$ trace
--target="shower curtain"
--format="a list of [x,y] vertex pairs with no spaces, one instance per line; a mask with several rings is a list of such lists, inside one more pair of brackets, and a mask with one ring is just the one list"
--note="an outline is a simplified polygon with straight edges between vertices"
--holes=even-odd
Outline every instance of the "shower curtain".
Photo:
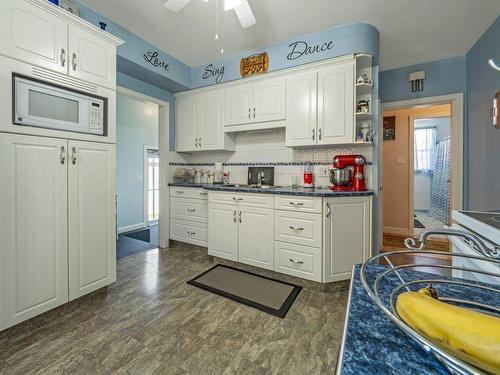
[[450,156],[451,138],[447,137],[437,142],[435,156],[434,171],[432,179],[431,188],[430,206],[429,215],[434,218],[446,224],[449,224],[450,206],[450,191],[451,187],[450,182],[451,177],[450,172]]

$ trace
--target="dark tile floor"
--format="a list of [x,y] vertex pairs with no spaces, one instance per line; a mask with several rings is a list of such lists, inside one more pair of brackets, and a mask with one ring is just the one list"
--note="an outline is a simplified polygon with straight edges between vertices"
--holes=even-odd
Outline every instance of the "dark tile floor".
[[118,260],[118,281],[108,288],[96,292],[0,333],[0,374],[254,374],[332,374],[335,368],[341,339],[347,300],[347,291],[325,292],[304,288],[285,318],[281,319],[186,284],[187,280],[213,265],[205,250],[177,247],[169,249],[154,250]]

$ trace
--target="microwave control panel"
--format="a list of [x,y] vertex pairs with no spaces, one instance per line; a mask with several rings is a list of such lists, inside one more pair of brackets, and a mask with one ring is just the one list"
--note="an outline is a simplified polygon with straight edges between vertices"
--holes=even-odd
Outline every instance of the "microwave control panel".
[[92,99],[90,103],[89,133],[99,134],[103,135],[104,115],[104,103],[102,100]]

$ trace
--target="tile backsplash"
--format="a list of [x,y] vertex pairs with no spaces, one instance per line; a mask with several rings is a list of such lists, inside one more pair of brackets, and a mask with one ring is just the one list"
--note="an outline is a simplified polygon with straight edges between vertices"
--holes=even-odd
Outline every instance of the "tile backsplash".
[[[353,145],[334,147],[322,147],[293,149],[285,146],[285,128],[279,128],[266,131],[262,131],[239,133],[235,135],[236,151],[232,152],[223,151],[188,153],[169,152],[169,166],[170,182],[176,168],[197,166],[204,169],[213,170],[215,161],[224,161],[224,170],[230,172],[230,182],[243,184],[247,183],[247,167],[255,165],[267,165],[275,167],[275,185],[288,186],[292,184],[292,176],[298,176],[298,182],[302,182],[303,163],[307,161],[314,161],[314,176],[316,186],[330,186],[328,172],[334,156],[340,154],[362,154],[371,165],[372,159],[372,147],[368,145]],[[365,168],[366,181],[368,188],[372,187],[372,166],[368,164]]]

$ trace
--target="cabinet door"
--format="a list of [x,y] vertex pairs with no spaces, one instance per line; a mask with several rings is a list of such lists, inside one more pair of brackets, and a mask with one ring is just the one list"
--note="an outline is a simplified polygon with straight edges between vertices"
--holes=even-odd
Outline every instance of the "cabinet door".
[[219,204],[210,204],[209,206],[208,229],[208,254],[214,256],[234,261],[238,261],[238,232],[237,211],[237,207],[235,206]]
[[354,122],[354,65],[351,63],[336,66],[319,72],[318,75],[318,144],[333,144],[352,143],[355,141]]
[[63,159],[67,146],[67,140],[5,134],[0,134],[0,236],[1,240],[0,253],[0,330],[16,324],[51,309],[68,301],[67,238],[67,160]]
[[197,109],[197,100],[196,96],[184,96],[176,99],[176,152],[190,152],[199,149],[197,135],[196,136],[198,114]]
[[324,225],[324,282],[330,282],[348,279],[351,277],[352,268],[354,264],[362,263],[370,257],[371,235],[371,227],[370,223],[371,207],[370,209],[371,201],[370,197],[344,197],[342,198],[333,198],[325,199],[324,216],[325,214]]
[[258,267],[273,270],[274,268],[274,229],[273,210],[248,207],[240,207],[238,215],[239,227],[238,250],[239,248],[239,262],[244,263]]
[[67,73],[68,60],[67,41],[67,23],[58,17],[44,11],[26,1],[12,0],[1,0],[0,5],[0,53],[29,63],[63,73]]
[[234,87],[226,89],[224,94],[225,96],[225,109],[224,126],[231,125],[243,124],[252,122],[252,86],[248,84],[241,84]]
[[223,107],[224,95],[223,91],[213,91],[199,96],[199,114],[197,134],[201,146],[201,150],[216,150],[224,148],[224,136],[222,120],[223,114]]
[[69,49],[70,55],[68,56],[69,70],[70,75],[95,84],[113,89],[116,89],[116,47],[104,40],[84,30],[69,24]]
[[317,110],[317,72],[309,73],[300,74],[287,78],[286,85],[286,98],[287,102],[286,109],[286,146],[304,146],[316,144]]
[[69,141],[68,185],[69,219],[69,295],[71,300],[112,283],[116,280],[115,202],[115,145]]
[[253,97],[252,120],[255,122],[263,122],[281,120],[285,120],[285,104],[286,82],[284,78],[276,78],[258,82],[253,85]]

